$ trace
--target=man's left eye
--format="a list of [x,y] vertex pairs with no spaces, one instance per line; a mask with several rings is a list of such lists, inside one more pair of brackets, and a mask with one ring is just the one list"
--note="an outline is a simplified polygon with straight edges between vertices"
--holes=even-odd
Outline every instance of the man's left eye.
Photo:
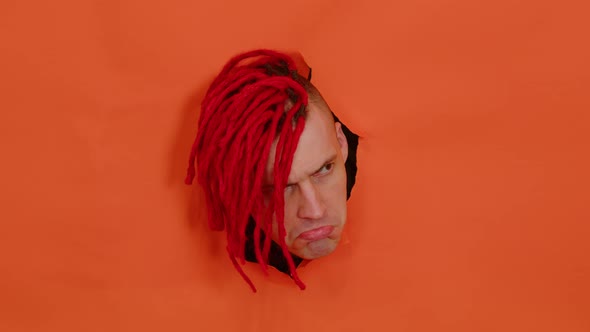
[[320,175],[328,173],[333,169],[334,164],[333,162],[325,165],[321,168],[317,174]]

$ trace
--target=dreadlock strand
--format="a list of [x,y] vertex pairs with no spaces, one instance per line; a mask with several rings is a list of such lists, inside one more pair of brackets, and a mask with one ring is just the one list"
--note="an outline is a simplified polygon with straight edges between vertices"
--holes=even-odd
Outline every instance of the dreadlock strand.
[[[287,114],[284,128],[283,126],[277,147],[274,169],[281,170],[275,173],[275,184],[279,184],[277,191],[286,184],[288,175],[290,171],[293,155],[297,145],[301,133],[297,128],[293,129],[291,125],[291,120],[299,108],[302,101],[298,100],[292,107]],[[284,222],[284,196],[280,192],[275,192],[274,199],[276,203],[276,215],[279,233],[279,239],[281,248],[286,259],[293,279],[302,290],[306,287],[297,276],[295,265],[286,245],[285,239],[286,233]],[[296,126],[302,128],[302,122],[299,120]]]
[[230,250],[228,245],[227,249],[229,256],[229,257],[232,262],[234,266],[234,267],[238,272],[251,288],[254,293],[258,292],[257,291],[252,281],[251,280],[245,273],[241,267],[236,260],[234,255],[233,254]]
[[[255,175],[255,182],[260,188],[266,164],[269,157],[269,153],[274,140],[277,129],[278,123],[282,115],[282,110],[283,104],[279,104],[278,110],[274,112],[272,120],[270,127],[267,132],[267,136],[265,144],[262,150],[262,159]],[[255,250],[259,263],[267,260],[267,255],[263,256],[261,251],[259,238],[254,241]],[[265,226],[273,221],[266,215],[258,223]],[[273,203],[269,208],[272,212],[273,207],[272,207]],[[270,238],[270,233],[268,233],[266,238]]]

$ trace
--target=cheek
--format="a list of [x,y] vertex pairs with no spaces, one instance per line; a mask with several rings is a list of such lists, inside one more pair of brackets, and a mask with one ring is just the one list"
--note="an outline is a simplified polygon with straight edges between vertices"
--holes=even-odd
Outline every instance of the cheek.
[[329,198],[326,203],[329,211],[329,215],[335,219],[335,222],[345,223],[347,215],[347,188],[346,184],[347,184],[346,172],[343,170],[336,179],[333,185],[330,189]]
[[323,196],[329,207],[334,207],[344,205],[346,204],[346,183],[347,179],[345,170],[343,165],[337,169],[329,181],[326,182],[325,186],[322,187],[322,192]]
[[[296,226],[297,222],[297,204],[294,199],[291,199],[285,196],[284,219],[284,223],[286,234],[287,235],[285,239],[288,244],[292,242],[291,235],[292,237],[292,232]],[[272,238],[275,242],[279,243],[279,238],[278,223],[275,216],[273,219],[273,231]]]
[[286,239],[287,243],[291,243],[293,239],[292,238],[295,234],[292,233],[296,230],[298,220],[297,213],[298,205],[295,199],[288,199],[286,196],[285,201],[285,210],[284,223],[287,236]]

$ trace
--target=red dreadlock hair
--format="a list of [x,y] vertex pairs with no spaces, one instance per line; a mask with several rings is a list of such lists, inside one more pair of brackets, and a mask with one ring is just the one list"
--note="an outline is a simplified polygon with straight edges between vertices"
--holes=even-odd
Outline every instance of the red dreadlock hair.
[[[256,50],[235,56],[225,66],[210,86],[202,102],[197,135],[191,150],[185,183],[191,184],[195,176],[195,158],[197,162],[197,177],[205,192],[209,226],[214,230],[227,230],[227,251],[234,266],[255,293],[256,289],[238,263],[245,264],[246,227],[251,216],[255,219],[254,242],[256,259],[266,275],[271,241],[272,220],[274,214],[278,225],[279,244],[286,259],[294,282],[303,290],[305,286],[298,276],[293,259],[285,244],[284,207],[284,191],[291,168],[294,153],[305,124],[305,110],[308,103],[307,82],[298,74],[294,60],[287,55],[269,50]],[[272,143],[277,140],[273,172],[274,186],[271,199],[265,202],[262,191],[263,177]],[[261,231],[266,235],[261,248]]]

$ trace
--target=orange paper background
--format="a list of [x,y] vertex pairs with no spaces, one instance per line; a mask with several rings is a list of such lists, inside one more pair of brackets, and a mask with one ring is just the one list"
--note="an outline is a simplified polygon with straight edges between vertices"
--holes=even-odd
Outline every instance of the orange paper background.
[[[128,0],[82,1],[11,1],[0,5],[2,199],[0,242],[0,331],[558,331],[590,331],[589,129],[590,45],[589,7],[585,1],[331,1],[146,1]],[[198,106],[208,82],[232,54],[259,47],[299,50],[314,70],[314,81],[338,116],[361,136],[358,181],[349,204],[349,244],[299,271],[309,289],[302,292],[284,275],[273,271],[268,279],[251,263],[245,267],[260,291],[254,295],[230,264],[223,250],[223,234],[207,231],[198,188],[183,185],[187,157],[196,129]]]

